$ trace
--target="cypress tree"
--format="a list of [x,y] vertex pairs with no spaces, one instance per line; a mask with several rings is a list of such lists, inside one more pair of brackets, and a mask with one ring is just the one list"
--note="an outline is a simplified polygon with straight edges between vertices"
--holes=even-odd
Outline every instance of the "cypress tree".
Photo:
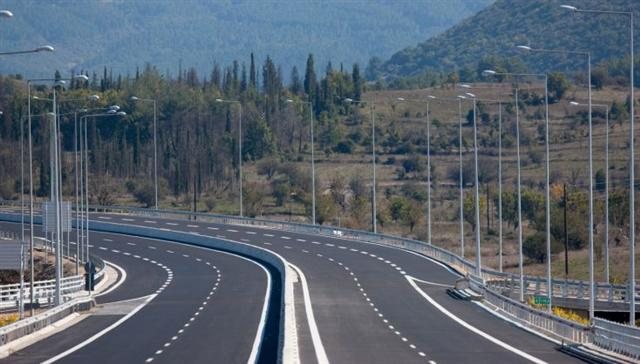
[[316,94],[317,83],[317,79],[315,71],[313,55],[309,54],[306,65],[305,77],[304,82],[304,92],[308,95],[309,101],[314,101]]
[[296,66],[293,66],[291,74],[291,84],[290,89],[291,93],[295,94],[299,94],[302,90],[302,86],[298,70]]
[[354,100],[360,100],[362,95],[363,87],[362,76],[361,78],[359,66],[356,62],[353,66],[352,77],[353,86],[354,92],[353,96]]
[[255,61],[253,51],[251,54],[250,66],[249,77],[249,84],[252,88],[256,88],[256,72]]

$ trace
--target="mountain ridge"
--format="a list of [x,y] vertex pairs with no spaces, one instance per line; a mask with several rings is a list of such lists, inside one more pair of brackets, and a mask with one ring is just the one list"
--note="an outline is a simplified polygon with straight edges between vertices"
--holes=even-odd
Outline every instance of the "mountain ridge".
[[[575,70],[583,65],[584,61],[571,56],[536,53],[527,54],[516,49],[516,45],[529,45],[533,47],[571,50],[592,51],[592,64],[611,59],[619,59],[628,55],[628,21],[621,17],[573,13],[559,6],[563,4],[572,4],[585,9],[619,10],[626,11],[631,8],[636,12],[640,11],[640,2],[635,3],[623,0],[586,0],[578,1],[556,0],[537,1],[519,0],[498,0],[491,5],[472,16],[463,20],[444,32],[414,46],[398,51],[375,70],[378,76],[389,78],[416,76],[428,70],[444,72],[458,71],[466,67],[475,68],[482,59],[491,57],[505,60],[516,58],[526,65],[530,70],[540,72],[552,70]],[[640,25],[636,21],[635,28],[636,32],[640,29]]]
[[180,63],[184,67],[194,67],[202,74],[209,74],[214,62],[228,64],[235,59],[244,59],[253,51],[260,60],[269,55],[283,66],[287,77],[292,65],[302,68],[309,53],[315,53],[319,67],[323,67],[331,60],[335,66],[343,63],[349,67],[356,62],[364,65],[371,56],[388,57],[401,45],[414,43],[426,36],[438,33],[489,4],[493,0],[411,1],[330,1],[318,2],[296,1],[281,2],[225,1],[188,0],[176,2],[166,1],[139,1],[117,0],[79,2],[75,1],[12,0],[3,2],[2,6],[14,12],[14,18],[4,20],[0,32],[0,46],[4,49],[30,49],[42,44],[50,44],[57,48],[54,53],[4,58],[0,66],[0,74],[19,73],[33,77],[50,76],[56,68],[63,72],[73,69],[100,70],[103,66],[123,74],[135,72],[135,68],[150,63],[162,71],[176,72]]

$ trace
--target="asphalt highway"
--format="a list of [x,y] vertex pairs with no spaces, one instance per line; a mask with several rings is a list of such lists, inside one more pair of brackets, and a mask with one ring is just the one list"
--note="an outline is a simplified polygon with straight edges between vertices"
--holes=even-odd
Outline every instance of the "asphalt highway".
[[[160,228],[195,233],[254,245],[274,251],[299,268],[306,275],[312,308],[321,343],[316,341],[313,348],[317,358],[322,359],[318,352],[325,352],[329,361],[336,363],[425,363],[509,363],[530,362],[571,363],[579,360],[559,352],[557,345],[525,331],[490,314],[475,303],[453,299],[445,293],[446,286],[451,286],[459,276],[446,267],[423,256],[400,249],[342,239],[338,237],[312,236],[259,228],[213,224],[204,222],[109,214],[93,214],[92,219],[105,222]],[[305,355],[305,362],[313,362],[313,356]]]
[[[257,361],[268,362],[275,360],[277,344],[277,327],[264,326],[268,339],[263,340],[263,333],[259,332],[260,322],[269,318],[266,302],[279,294],[279,286],[271,287],[273,269],[240,256],[218,251],[145,238],[103,233],[91,233],[92,252],[126,271],[126,280],[113,291],[95,298],[98,304],[94,314],[65,330],[24,349],[4,359],[0,363],[36,363],[54,358],[63,363],[134,363],[155,362],[174,363],[178,362],[193,363],[199,362],[244,363],[254,356]],[[17,230],[19,224],[1,223],[0,230]],[[108,331],[108,327],[119,324]]]

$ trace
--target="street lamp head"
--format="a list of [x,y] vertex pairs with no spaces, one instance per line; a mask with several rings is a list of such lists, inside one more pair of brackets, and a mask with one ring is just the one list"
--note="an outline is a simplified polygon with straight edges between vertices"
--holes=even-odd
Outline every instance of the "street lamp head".
[[11,11],[7,10],[0,10],[0,17],[9,18],[13,17],[13,13]]
[[457,97],[460,99],[466,99],[467,97],[463,95],[458,95]]
[[136,96],[131,96],[130,99],[132,101],[137,101],[140,99]]
[[527,51],[531,51],[532,49],[531,47],[524,45],[517,45],[516,47],[521,50]]
[[111,111],[116,112],[120,110],[120,107],[117,105],[113,105],[109,107],[109,111]]
[[45,114],[49,117],[51,117],[55,118],[56,114],[52,112],[49,112]]
[[495,75],[497,72],[493,70],[488,69],[483,71],[482,72],[482,76],[488,77],[489,76]]
[[36,52],[42,52],[44,51],[48,52],[52,52],[54,51],[54,47],[49,45],[44,45],[35,49]]
[[219,103],[225,102],[224,101],[224,100],[219,98],[216,98],[215,101]]
[[397,101],[399,101],[404,102],[405,100],[405,98],[401,97],[397,97]]
[[465,88],[468,89],[472,88],[471,85],[467,84],[461,84],[459,85],[461,88]]
[[570,101],[569,104],[573,106],[578,106],[581,104],[579,103],[574,101]]
[[126,116],[127,114],[127,113],[123,111],[120,111],[116,113],[116,115],[121,116]]
[[350,98],[345,98],[344,101],[348,103],[352,103],[354,100]]
[[427,98],[432,99],[436,99],[436,97],[432,95],[428,95]]
[[467,92],[466,95],[467,95],[472,98],[476,98],[476,95],[472,93]]
[[573,11],[577,11],[578,10],[577,7],[569,5],[560,5],[560,7],[565,9]]
[[91,101],[98,101],[100,98],[100,96],[96,94],[88,96],[88,99]]
[[72,78],[79,80],[88,81],[89,79],[89,77],[85,75],[81,74],[77,75],[76,75]]
[[287,99],[286,102],[288,103],[292,103],[295,102],[291,99]]
[[88,111],[88,109],[84,108],[82,108],[78,110],[78,112],[83,113],[89,112]]

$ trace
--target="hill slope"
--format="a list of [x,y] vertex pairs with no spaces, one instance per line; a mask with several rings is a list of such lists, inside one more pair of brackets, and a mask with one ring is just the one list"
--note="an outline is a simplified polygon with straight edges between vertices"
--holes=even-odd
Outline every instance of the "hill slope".
[[411,44],[442,31],[489,4],[492,0],[428,0],[420,1],[398,0],[342,1],[237,1],[183,0],[179,1],[155,0],[101,0],[89,1],[10,0],[2,2],[2,8],[11,10],[16,15],[11,19],[2,19],[0,34],[0,49],[29,49],[41,44],[52,44],[57,48],[54,54],[5,57],[0,64],[0,73],[21,73],[31,76],[51,76],[55,68],[64,72],[70,69],[98,69],[105,65],[119,73],[135,72],[135,67],[150,62],[160,70],[176,73],[181,62],[183,68],[194,66],[201,72],[209,73],[214,60],[222,64],[229,64],[232,59],[245,59],[252,50],[260,60],[269,55],[284,66],[283,72],[288,76],[292,65],[303,66],[309,52],[315,53],[318,66],[323,68],[330,59],[336,67],[342,62],[349,66],[356,61],[363,64],[373,55],[386,58],[401,46]]
[[[631,6],[636,12],[640,12],[640,2],[624,0],[546,0],[542,1],[520,0],[498,0],[492,5],[441,34],[415,46],[404,49],[396,53],[377,70],[379,74],[390,77],[416,75],[428,70],[450,71],[467,66],[473,67],[484,57],[494,56],[503,58],[517,57],[534,70],[541,71],[553,69],[560,70],[570,67],[582,67],[585,63],[576,57],[554,56],[550,54],[536,53],[528,55],[516,49],[516,45],[523,44],[544,48],[592,51],[594,63],[611,58],[622,58],[628,54],[628,20],[622,17],[575,14],[567,10],[560,8],[560,4],[571,4],[587,9],[628,10]],[[640,28],[640,22],[636,22],[636,33]]]

